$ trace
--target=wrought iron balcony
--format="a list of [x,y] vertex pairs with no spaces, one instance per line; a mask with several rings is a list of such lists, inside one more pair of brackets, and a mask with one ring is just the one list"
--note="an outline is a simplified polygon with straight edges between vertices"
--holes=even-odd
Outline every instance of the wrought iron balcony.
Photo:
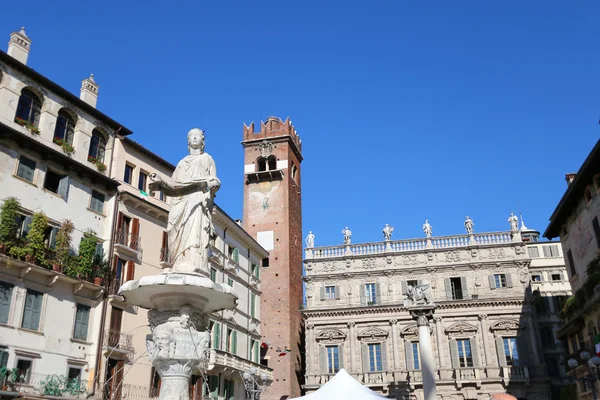
[[129,232],[122,229],[115,232],[114,239],[115,251],[122,257],[128,260],[137,261],[141,256],[142,251],[141,244],[141,237],[138,235],[133,235]]
[[111,330],[110,329],[104,332],[103,345],[105,349],[105,353],[111,353],[114,355],[124,355],[128,357],[132,356],[134,352],[134,347],[132,343],[132,334],[126,334],[119,331]]

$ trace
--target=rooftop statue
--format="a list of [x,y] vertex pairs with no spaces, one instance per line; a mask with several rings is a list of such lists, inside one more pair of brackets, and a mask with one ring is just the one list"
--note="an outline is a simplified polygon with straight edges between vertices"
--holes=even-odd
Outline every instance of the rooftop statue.
[[349,227],[344,227],[346,228],[342,230],[342,234],[344,235],[344,244],[348,245],[351,243],[351,239],[352,233],[348,228]]
[[474,231],[473,229],[474,225],[474,223],[472,219],[468,216],[467,216],[465,221],[464,224],[467,234],[472,235]]
[[393,227],[388,224],[387,223],[383,229],[383,235],[386,241],[390,241],[394,230],[394,227]]
[[315,235],[311,232],[313,231],[309,231],[309,233],[306,238],[306,247],[310,249],[314,248],[315,240]]
[[422,229],[425,234],[427,238],[431,238],[432,234],[432,227],[429,223],[428,220],[426,220],[422,227]]
[[429,284],[424,284],[414,287],[410,284],[407,288],[407,292],[408,298],[413,306],[418,305],[433,304],[433,300],[432,295],[431,288]]
[[212,213],[214,196],[221,184],[216,175],[216,168],[215,163],[211,156],[204,152],[205,142],[204,132],[200,129],[194,128],[187,132],[189,155],[183,158],[178,164],[170,179],[154,173],[148,176],[153,182],[149,184],[150,191],[161,191],[170,198],[171,209],[169,213],[167,226],[169,259],[172,265],[172,272],[189,273],[196,273],[208,268],[208,252],[209,240],[214,231],[212,223]]

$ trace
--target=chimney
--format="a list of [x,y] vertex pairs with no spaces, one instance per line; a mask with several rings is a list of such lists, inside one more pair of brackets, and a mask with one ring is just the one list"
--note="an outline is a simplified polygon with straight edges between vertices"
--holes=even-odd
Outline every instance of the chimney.
[[92,106],[96,107],[98,96],[98,91],[99,87],[97,83],[95,82],[93,73],[90,77],[83,80],[80,92],[80,99]]
[[8,49],[7,53],[14,58],[24,64],[27,64],[27,61],[30,50],[31,40],[27,36],[23,26],[20,31],[11,33],[10,38],[8,45]]
[[565,179],[567,183],[567,185],[570,185],[574,180],[576,176],[576,173],[568,173],[567,175],[566,173]]

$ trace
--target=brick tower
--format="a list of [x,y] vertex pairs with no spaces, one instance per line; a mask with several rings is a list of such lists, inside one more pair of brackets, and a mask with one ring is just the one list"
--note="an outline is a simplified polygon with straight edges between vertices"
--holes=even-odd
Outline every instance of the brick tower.
[[[260,132],[254,132],[254,123],[243,127],[243,144],[245,156],[244,174],[245,172],[243,226],[270,253],[268,265],[263,265],[261,272],[261,293],[260,312],[262,341],[269,344],[269,348],[261,358],[266,358],[266,364],[274,370],[274,379],[270,388],[260,396],[268,400],[280,400],[301,396],[300,387],[303,381],[302,318],[299,310],[302,304],[302,245],[301,188],[300,181],[301,141],[288,117],[285,121],[275,117],[269,117],[265,123],[261,121]],[[281,356],[287,350],[291,351]]]

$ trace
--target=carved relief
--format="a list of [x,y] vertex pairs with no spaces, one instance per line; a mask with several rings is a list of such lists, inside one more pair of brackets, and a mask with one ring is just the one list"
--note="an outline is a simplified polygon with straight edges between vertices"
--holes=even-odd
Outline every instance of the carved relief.
[[346,339],[346,335],[342,331],[335,329],[331,329],[322,331],[317,335],[316,340],[321,342],[334,344],[341,343]]
[[388,336],[388,332],[385,331],[381,329],[372,327],[374,328],[368,328],[358,334],[358,338],[369,338],[373,339],[378,338],[384,338]]
[[459,322],[452,325],[446,329],[446,333],[451,337],[468,335],[471,336],[475,335],[477,331],[477,327],[468,323],[464,322]]
[[362,267],[365,269],[372,269],[376,267],[376,263],[375,259],[371,258],[367,258],[362,261]]
[[482,249],[480,253],[480,258],[485,260],[486,259],[492,259],[490,260],[499,259],[503,259],[507,258],[504,248],[492,248],[488,249]]
[[521,328],[518,321],[512,320],[502,320],[494,323],[490,328],[490,330],[494,331],[496,335],[512,334],[516,334],[517,331]]
[[336,264],[334,261],[329,261],[322,264],[322,271],[325,272],[334,272],[340,269]]
[[407,340],[410,340],[418,338],[418,327],[415,323],[414,325],[410,325],[406,327],[400,332],[400,336],[404,337],[406,341]]

